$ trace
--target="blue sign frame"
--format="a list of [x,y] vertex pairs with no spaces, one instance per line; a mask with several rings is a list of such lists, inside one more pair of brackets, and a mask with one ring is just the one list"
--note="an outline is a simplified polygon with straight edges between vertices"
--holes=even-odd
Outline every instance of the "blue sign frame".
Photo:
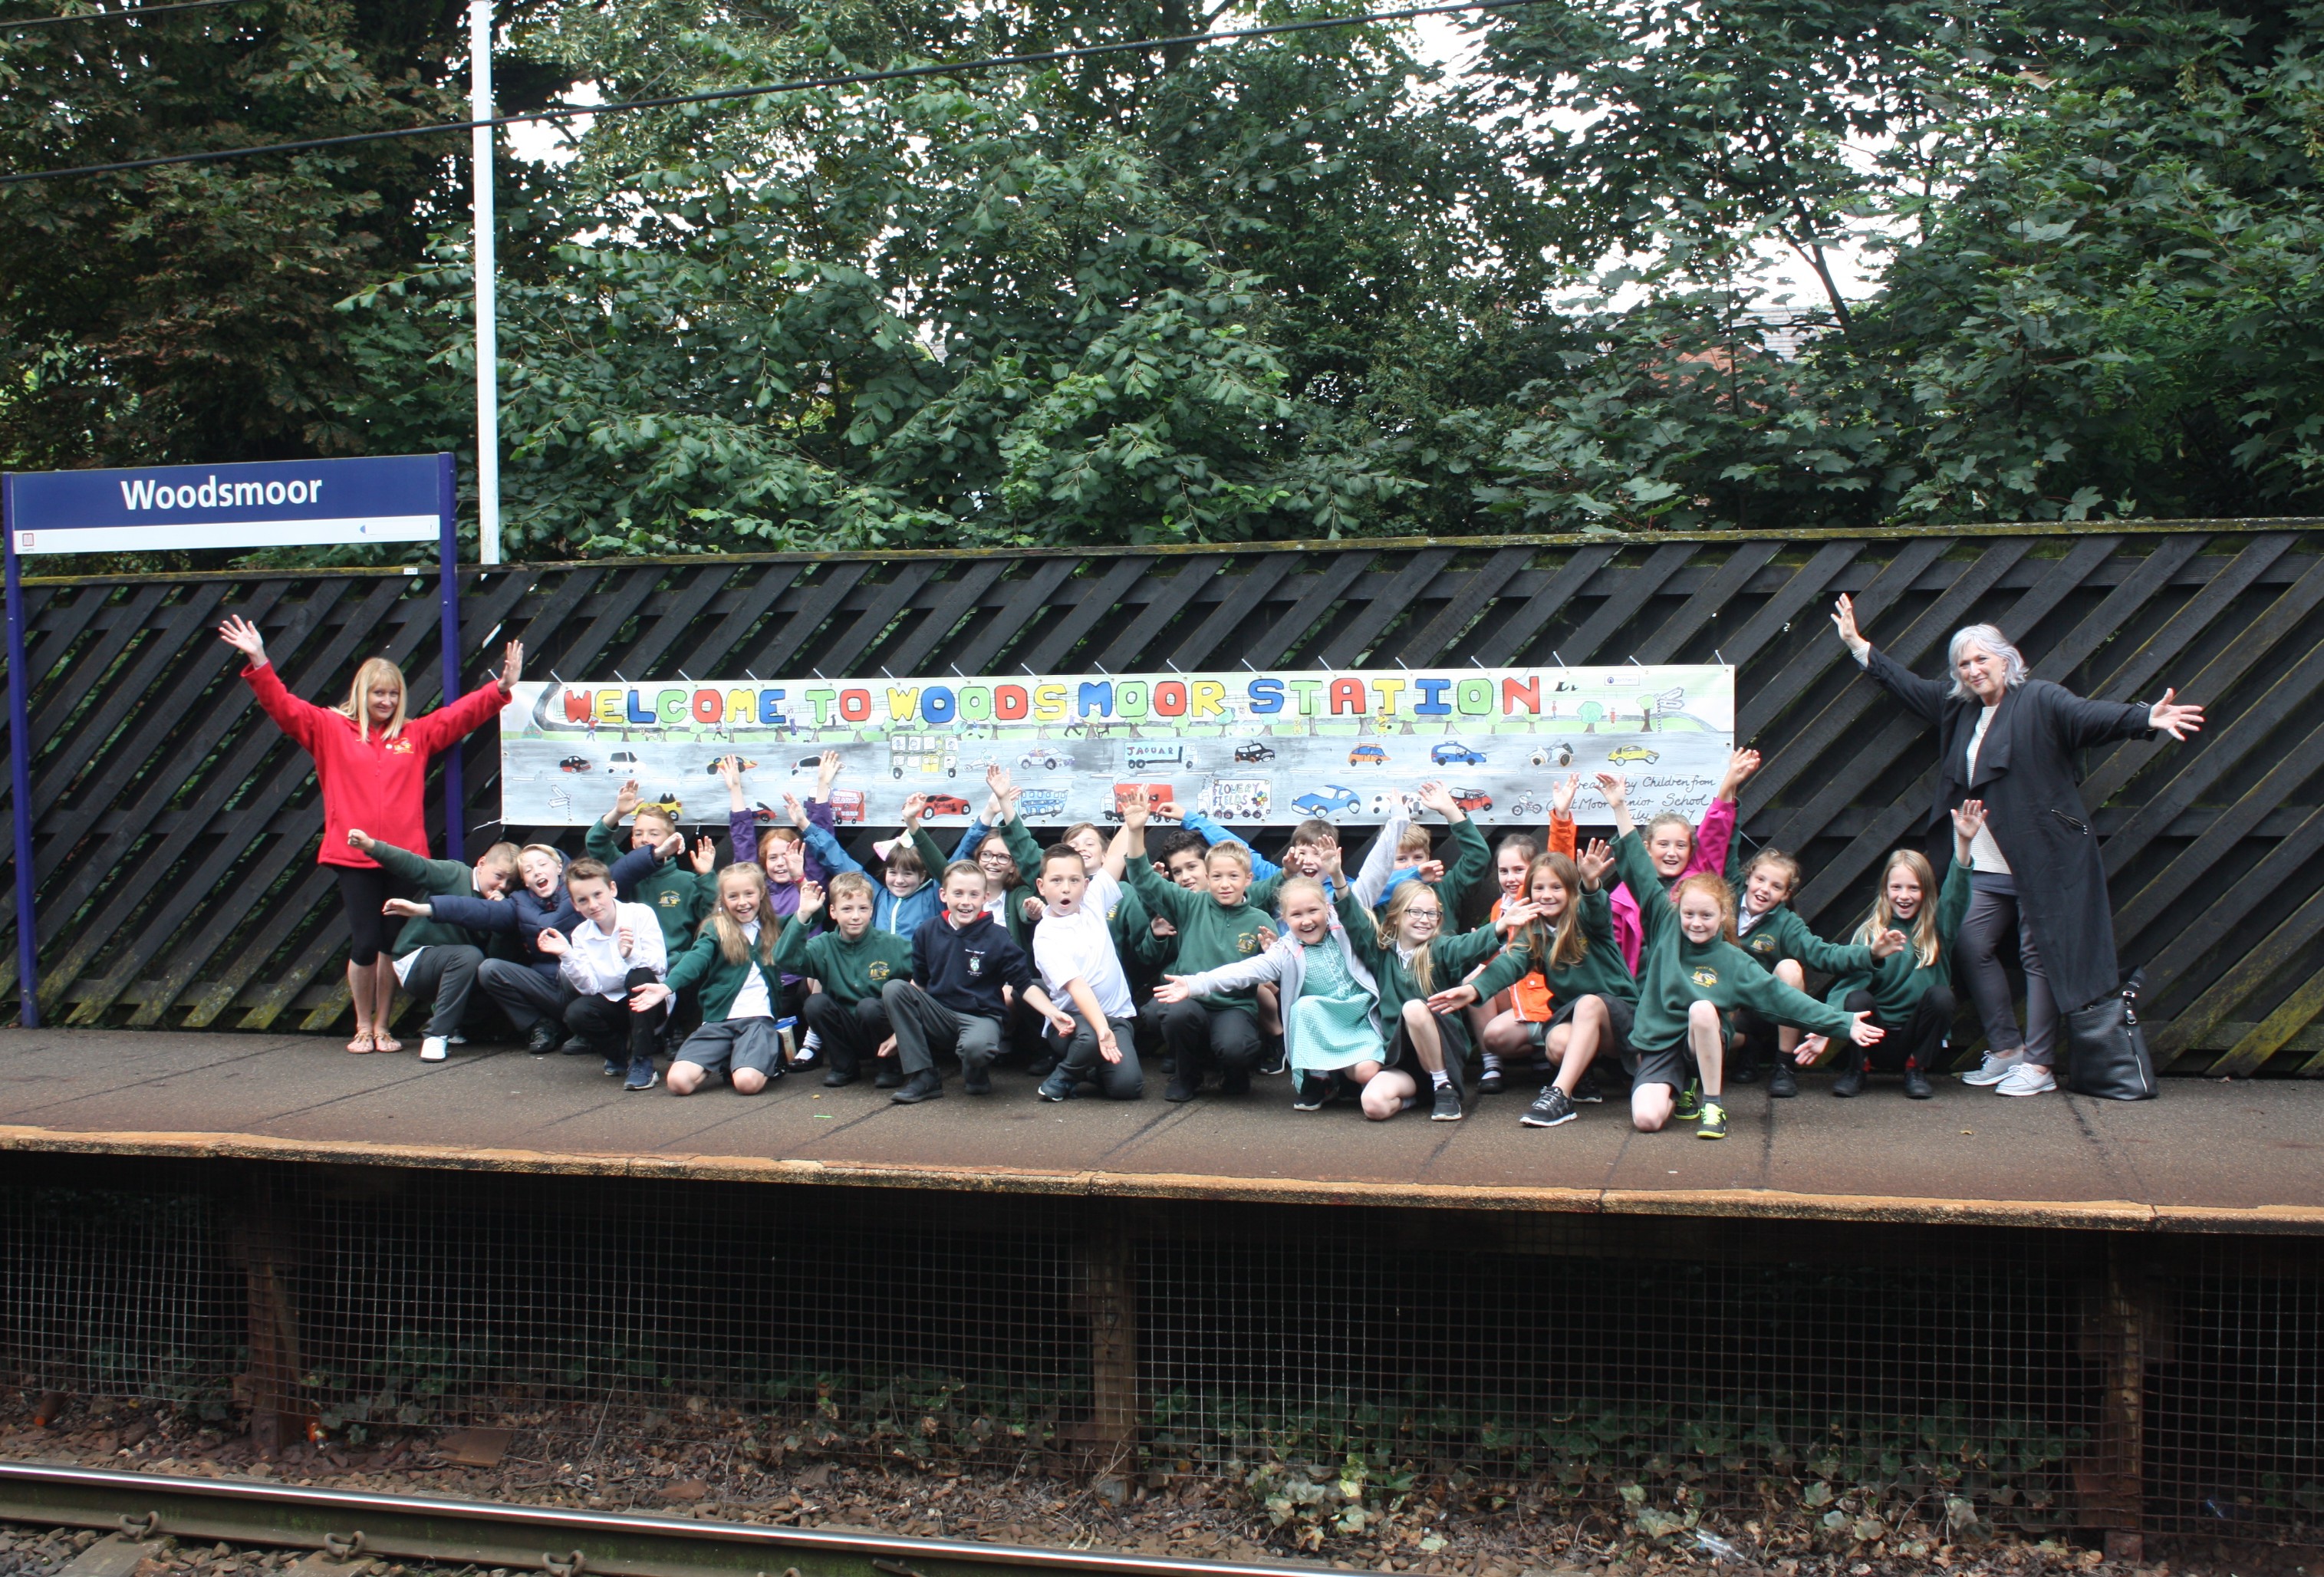
[[[20,1022],[38,1027],[38,952],[25,626],[20,580],[22,557],[51,554],[340,545],[435,540],[438,546],[443,694],[447,702],[460,694],[455,458],[436,455],[108,469],[0,475],[0,549],[5,551],[12,795],[19,966]],[[465,792],[457,748],[445,755],[446,844],[451,858],[464,858]]]

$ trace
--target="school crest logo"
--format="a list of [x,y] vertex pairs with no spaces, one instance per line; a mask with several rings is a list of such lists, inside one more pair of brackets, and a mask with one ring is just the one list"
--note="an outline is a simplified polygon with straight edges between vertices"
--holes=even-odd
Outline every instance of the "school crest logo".
[[1697,988],[1709,989],[1714,988],[1720,983],[1717,970],[1709,966],[1697,966],[1691,972],[1691,980]]
[[884,982],[890,978],[891,972],[890,963],[884,959],[873,959],[869,964],[866,970],[867,978],[874,982]]
[[981,977],[983,968],[985,955],[983,950],[968,950],[964,954],[968,973],[973,977]]
[[1259,936],[1252,933],[1243,933],[1237,937],[1238,953],[1247,955],[1258,952]]
[[400,737],[385,742],[384,748],[387,752],[406,755],[411,754],[414,751],[411,742],[408,740]]
[[672,890],[659,894],[657,900],[661,907],[674,908],[681,906],[681,894]]
[[1771,936],[1758,936],[1751,938],[1748,944],[1749,951],[1763,956],[1775,950],[1775,941]]

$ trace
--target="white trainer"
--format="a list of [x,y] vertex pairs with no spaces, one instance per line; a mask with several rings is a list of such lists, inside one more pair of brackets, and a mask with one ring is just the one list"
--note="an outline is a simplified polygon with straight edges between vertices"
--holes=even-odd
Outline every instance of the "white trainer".
[[2010,1071],[1994,1086],[1994,1093],[2003,1096],[2023,1097],[2054,1092],[2058,1087],[2052,1070],[2040,1065],[2022,1062]]
[[420,1056],[420,1060],[427,1062],[440,1062],[447,1059],[448,1047],[447,1038],[441,1036],[430,1035],[424,1038]]
[[2024,1058],[2022,1049],[2006,1054],[1997,1054],[1989,1050],[1984,1053],[1980,1065],[1960,1074],[1961,1081],[1972,1086],[1989,1086],[2000,1084],[2009,1073],[2023,1065]]

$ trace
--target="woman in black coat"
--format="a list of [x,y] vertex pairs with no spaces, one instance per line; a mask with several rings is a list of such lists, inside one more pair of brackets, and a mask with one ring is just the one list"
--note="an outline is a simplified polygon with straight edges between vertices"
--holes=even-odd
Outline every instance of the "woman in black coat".
[[[1987,817],[1972,849],[1972,903],[1959,934],[1960,957],[1987,1039],[1984,1064],[1962,1077],[2006,1095],[2034,1095],[2054,1090],[2058,1018],[2118,991],[2121,983],[2101,853],[2079,792],[2074,751],[2161,731],[2182,742],[2202,724],[2201,707],[2175,704],[2173,690],[2153,705],[2094,702],[2029,675],[2024,658],[1996,627],[1980,623],[1956,631],[1949,645],[1951,683],[1919,678],[1875,649],[1857,626],[1850,598],[1840,596],[1833,617],[1839,634],[1868,673],[1907,708],[1937,727],[1941,752],[1932,827],[1966,798],[1982,798]],[[2014,931],[2027,986],[2027,1023],[2021,1034],[1999,954]]]

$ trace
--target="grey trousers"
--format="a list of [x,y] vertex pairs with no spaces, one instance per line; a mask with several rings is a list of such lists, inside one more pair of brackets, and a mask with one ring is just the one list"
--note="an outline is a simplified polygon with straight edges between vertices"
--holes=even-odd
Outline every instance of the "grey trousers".
[[[2033,936],[2023,924],[2017,901],[2014,895],[1981,890],[1974,892],[1957,936],[1964,974],[1990,1050],[2004,1054],[2022,1047],[2027,1061],[2043,1066],[2054,1066],[2060,1016]],[[2027,990],[2025,1032],[2020,1034],[2012,993],[2001,956],[2013,934]]]
[[934,1069],[934,1056],[940,1052],[956,1052],[965,1072],[975,1073],[989,1067],[1000,1050],[1003,1029],[1001,1019],[959,1013],[939,1003],[916,983],[906,981],[890,981],[881,993],[890,1021],[901,1068],[908,1076]]
[[[1129,1019],[1109,1020],[1121,1059],[1119,1063],[1107,1063],[1100,1052],[1093,1027],[1080,1012],[1072,1010],[1076,1032],[1063,1047],[1060,1068],[1074,1077],[1093,1080],[1099,1093],[1106,1099],[1131,1101],[1141,1099],[1143,1087],[1142,1071],[1135,1045],[1136,1020]],[[1059,1038],[1052,1029],[1047,1036],[1050,1046],[1057,1046]]]
[[402,981],[402,989],[415,998],[433,1001],[427,1034],[447,1038],[459,1031],[472,989],[478,979],[480,966],[484,961],[481,949],[466,945],[429,945],[419,950]]
[[576,994],[558,976],[551,976],[525,964],[506,960],[485,959],[475,973],[479,985],[521,1030],[529,1030],[546,1018],[562,1026],[565,1008]]

